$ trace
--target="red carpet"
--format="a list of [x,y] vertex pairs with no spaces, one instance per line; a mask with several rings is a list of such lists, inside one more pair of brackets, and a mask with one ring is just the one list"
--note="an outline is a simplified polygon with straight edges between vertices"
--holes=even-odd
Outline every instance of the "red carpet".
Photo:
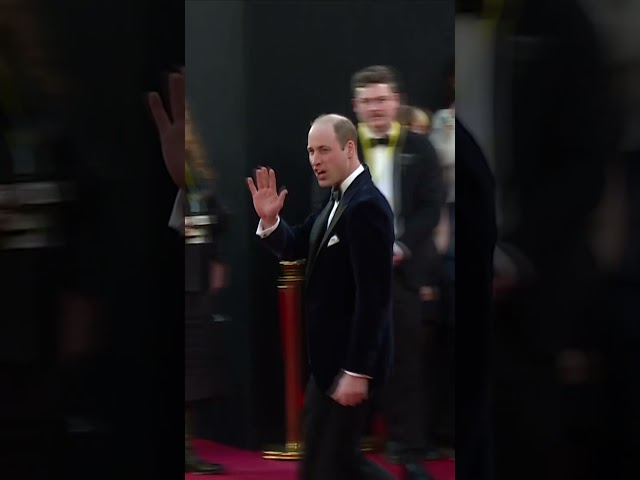
[[[295,480],[296,476],[297,461],[283,461],[265,460],[261,458],[260,452],[247,451],[217,444],[204,440],[197,440],[193,443],[197,453],[205,460],[221,463],[226,467],[227,475],[214,476],[210,478],[216,478],[234,480]],[[455,480],[455,460],[441,460],[425,463],[426,469],[434,476],[435,480]],[[374,459],[396,475],[400,474],[398,467],[387,463],[378,455],[372,455]],[[185,474],[185,480],[202,480],[202,475]]]

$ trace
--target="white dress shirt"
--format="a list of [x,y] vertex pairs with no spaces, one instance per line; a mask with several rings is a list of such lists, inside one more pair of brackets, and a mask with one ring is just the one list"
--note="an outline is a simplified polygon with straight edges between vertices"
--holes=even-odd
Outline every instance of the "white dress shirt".
[[[364,167],[360,164],[342,183],[340,186],[341,196],[343,195],[347,189],[355,179],[358,176],[364,171]],[[327,228],[328,228],[338,207],[339,202],[335,202],[328,218]]]
[[[394,184],[394,165],[392,151],[388,146],[380,145],[376,145],[371,151],[371,156],[369,160],[372,179],[375,185],[385,197],[389,203],[394,213],[394,229],[397,234],[397,222],[395,217]],[[410,256],[410,252],[406,246],[402,246],[396,241],[393,246],[393,251],[394,255],[403,255],[406,257]],[[364,134],[368,139],[381,138],[379,135],[375,135],[366,125],[361,126]],[[386,134],[391,135],[391,128]]]
[[[386,198],[395,214],[394,195],[394,184],[393,180],[394,174],[392,150],[388,146],[382,145],[378,145],[371,149],[369,163],[373,181],[376,186]],[[368,139],[380,138],[380,136],[375,134],[365,125],[363,128],[363,132]],[[390,135],[391,131],[386,134]]]
[[[341,195],[343,195],[347,189],[352,183],[364,170],[364,166],[360,165],[341,183],[340,187]],[[262,221],[260,219],[256,233],[260,238],[267,238],[272,232],[276,230],[280,223],[280,217],[277,215],[276,223],[272,226],[266,229],[263,228]],[[340,202],[336,201],[329,215],[326,228],[328,228]],[[354,377],[371,379],[373,377],[343,370],[344,373]]]

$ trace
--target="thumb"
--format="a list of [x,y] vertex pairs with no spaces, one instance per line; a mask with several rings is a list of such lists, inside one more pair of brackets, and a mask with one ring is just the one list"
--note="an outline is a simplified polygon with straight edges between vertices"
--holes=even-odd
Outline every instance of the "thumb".
[[283,204],[286,197],[288,193],[288,191],[285,187],[284,189],[282,189],[278,196],[278,198],[281,204]]

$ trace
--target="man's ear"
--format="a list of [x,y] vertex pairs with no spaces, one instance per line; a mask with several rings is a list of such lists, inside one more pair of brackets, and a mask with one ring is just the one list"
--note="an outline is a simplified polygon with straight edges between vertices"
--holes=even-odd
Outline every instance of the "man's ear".
[[349,140],[347,143],[347,152],[349,157],[351,158],[356,155],[357,151],[357,148],[355,143],[353,140]]

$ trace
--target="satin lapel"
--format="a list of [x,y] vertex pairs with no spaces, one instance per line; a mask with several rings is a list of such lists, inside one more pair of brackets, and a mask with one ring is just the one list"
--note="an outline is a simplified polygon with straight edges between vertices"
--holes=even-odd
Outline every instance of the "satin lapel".
[[319,245],[318,251],[323,247],[330,237],[330,235],[338,221],[341,216],[348,205],[349,199],[345,196],[340,202],[333,217],[329,226],[326,230],[322,240]]
[[[324,247],[330,237],[330,233],[331,233],[340,217],[346,208],[348,202],[347,198],[343,197],[338,206],[329,226],[325,231],[321,241],[315,245],[318,245],[313,254],[307,271],[307,275],[311,275],[310,274],[321,249]],[[326,216],[322,225],[326,225],[327,219],[328,221],[328,216]],[[334,207],[330,202],[331,208]],[[315,224],[314,227],[315,230]]]
[[330,212],[333,207],[333,202],[330,201],[325,209],[321,214],[322,222],[320,222],[320,216],[316,222],[312,230],[310,239],[314,250],[310,250],[307,264],[306,277],[309,278],[320,251],[327,242],[335,226],[347,207],[351,199],[355,193],[361,186],[365,182],[371,182],[371,176],[368,167],[364,166],[365,171],[356,178],[344,194],[332,219],[331,223],[324,233],[320,242],[316,241],[322,231],[322,227],[326,226]]
[[311,266],[315,261],[320,244],[319,241],[326,227],[329,215],[333,207],[333,201],[330,200],[316,220],[311,230],[309,240],[310,238],[306,275],[308,276],[311,270]]

